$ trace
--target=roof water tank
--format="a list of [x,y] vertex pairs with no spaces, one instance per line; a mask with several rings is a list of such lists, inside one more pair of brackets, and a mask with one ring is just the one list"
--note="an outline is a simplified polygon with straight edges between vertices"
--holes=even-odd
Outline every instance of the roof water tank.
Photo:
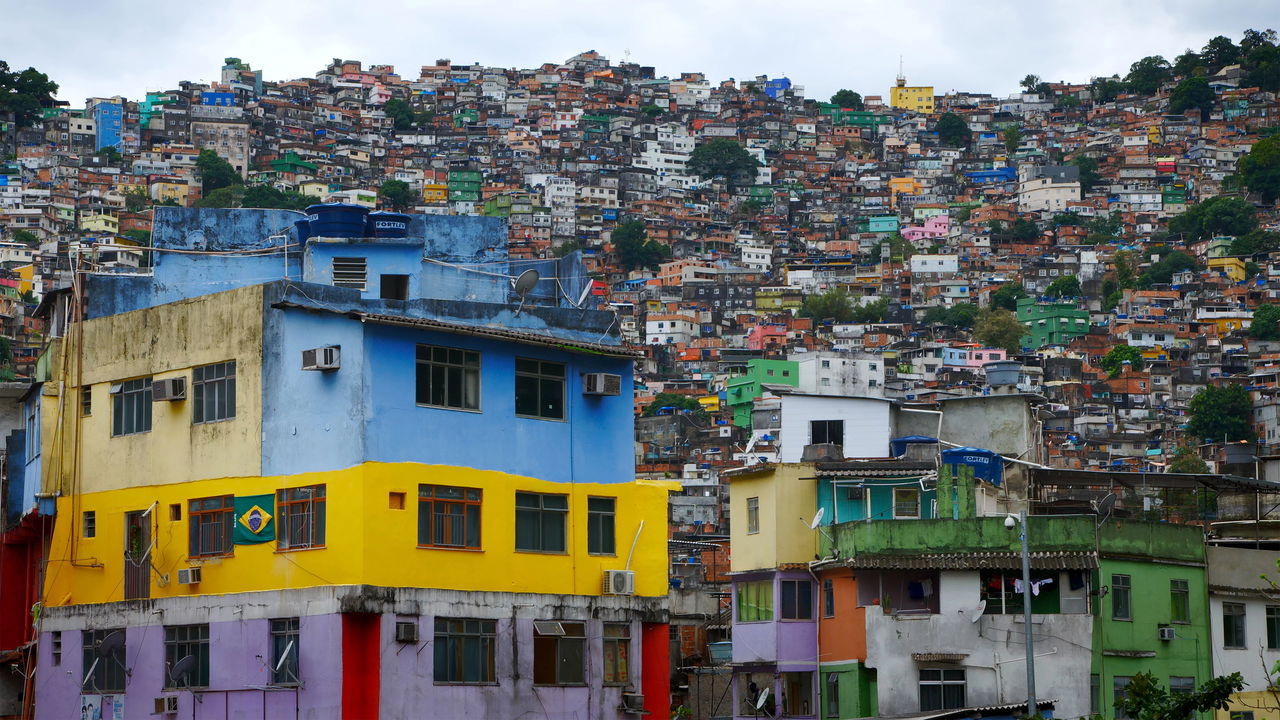
[[356,238],[364,236],[368,209],[362,206],[340,203],[325,203],[309,206],[306,210],[309,216],[312,236],[321,237],[339,237]]
[[993,386],[1004,386],[1017,384],[1018,378],[1023,366],[1020,362],[1012,360],[1002,360],[987,363],[983,365],[988,385]]
[[294,222],[298,243],[305,243],[307,239],[311,236],[311,222],[309,218],[300,220]]
[[371,212],[367,215],[365,236],[379,238],[404,238],[408,236],[409,215],[391,212]]

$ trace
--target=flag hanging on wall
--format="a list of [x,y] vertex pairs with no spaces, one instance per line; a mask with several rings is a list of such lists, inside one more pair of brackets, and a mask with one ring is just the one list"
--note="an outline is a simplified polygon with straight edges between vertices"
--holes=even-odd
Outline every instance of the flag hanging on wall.
[[275,540],[275,527],[272,514],[274,510],[274,494],[252,496],[237,496],[234,500],[235,524],[233,538],[235,544],[257,544]]

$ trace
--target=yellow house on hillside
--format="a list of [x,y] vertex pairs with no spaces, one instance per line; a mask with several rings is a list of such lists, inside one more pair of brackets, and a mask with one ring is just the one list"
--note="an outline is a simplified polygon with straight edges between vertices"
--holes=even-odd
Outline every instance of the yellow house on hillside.
[[890,89],[890,106],[895,108],[912,111],[923,114],[932,114],[934,110],[934,86],[907,86],[904,76],[899,75],[895,86]]

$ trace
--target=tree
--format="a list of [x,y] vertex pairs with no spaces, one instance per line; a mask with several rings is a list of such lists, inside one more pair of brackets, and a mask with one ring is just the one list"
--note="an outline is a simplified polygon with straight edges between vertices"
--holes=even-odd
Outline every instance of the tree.
[[105,146],[101,151],[107,163],[111,165],[119,165],[122,161],[122,155],[116,147],[110,146]]
[[1090,94],[1095,104],[1103,104],[1111,102],[1123,92],[1125,88],[1124,83],[1116,76],[1109,78],[1098,78],[1093,81],[1090,86]]
[[1221,196],[1216,196],[1190,207],[1184,212],[1168,221],[1170,234],[1184,234],[1188,240],[1201,240],[1223,235],[1238,237],[1249,233],[1257,227],[1254,207],[1240,198]]
[[244,195],[244,187],[238,184],[218,188],[206,194],[196,203],[196,207],[205,208],[237,208],[241,207]]
[[664,408],[672,408],[676,410],[704,416],[707,410],[695,398],[685,395],[664,392],[658,394],[645,408],[642,414],[647,417],[654,416]]
[[1034,240],[1040,236],[1040,231],[1035,222],[1022,218],[1018,218],[1014,223],[1011,229],[1011,233],[1016,240],[1027,242]]
[[1190,49],[1188,49],[1176,58],[1173,64],[1172,69],[1173,74],[1177,77],[1188,77],[1197,74],[1197,70],[1203,73],[1203,59],[1200,54]]
[[314,203],[314,199],[293,191],[282,191],[270,185],[256,184],[246,187],[240,207],[249,208],[269,208],[303,210],[308,206]]
[[1280,233],[1256,229],[1238,237],[1233,241],[1229,251],[1230,255],[1237,256],[1249,256],[1274,252],[1280,249]]
[[883,322],[887,314],[888,306],[888,300],[883,297],[868,303],[858,304],[853,307],[853,322],[864,323],[872,323]]
[[1084,225],[1084,219],[1076,212],[1070,211],[1055,214],[1050,220],[1050,224],[1055,228],[1063,226],[1080,226]]
[[1249,330],[1250,337],[1260,340],[1271,341],[1280,340],[1280,306],[1269,304],[1263,304],[1254,309]]
[[1171,76],[1171,67],[1169,62],[1159,55],[1146,57],[1133,63],[1128,74],[1125,79],[1128,88],[1133,92],[1144,95],[1154,94]]
[[1083,295],[1079,281],[1076,275],[1072,274],[1068,275],[1064,275],[1054,279],[1046,289],[1046,295],[1053,297],[1060,297],[1075,298],[1082,297]]
[[1004,130],[1003,135],[1003,142],[1007,153],[1011,155],[1015,153],[1022,141],[1023,135],[1020,129],[1014,125]]
[[1209,473],[1209,466],[1197,455],[1192,447],[1185,445],[1180,445],[1171,458],[1168,467],[1168,472],[1177,473]]
[[670,247],[648,239],[643,221],[632,220],[620,224],[612,233],[610,237],[618,262],[624,269],[631,270],[641,267],[656,268],[659,263],[669,258],[671,254]]
[[571,239],[556,246],[552,249],[553,255],[558,258],[566,256],[583,248],[584,246],[582,242],[576,239]]
[[214,191],[234,185],[241,185],[243,181],[238,172],[224,159],[211,149],[202,149],[199,154],[195,165],[201,176],[203,194],[207,196]]
[[38,236],[31,232],[20,228],[13,233],[12,241],[20,243],[32,247],[40,245],[40,240]]
[[1190,418],[1187,427],[1188,433],[1206,442],[1255,440],[1251,422],[1253,404],[1249,394],[1241,384],[1220,386],[1206,386],[1194,395],[1188,406]]
[[1115,706],[1117,713],[1134,720],[1184,720],[1212,710],[1226,710],[1230,696],[1244,688],[1244,680],[1239,672],[1210,679],[1193,692],[1175,692],[1161,686],[1150,672],[1142,672],[1133,676],[1122,697],[1116,699]]
[[1192,109],[1200,110],[1202,120],[1207,120],[1216,99],[1216,95],[1205,77],[1194,76],[1183,79],[1176,87],[1170,98],[1170,112],[1180,114]]
[[415,195],[407,183],[399,180],[390,179],[383,182],[379,191],[379,195],[383,202],[384,206],[388,206],[397,211],[403,211],[412,205],[415,199]]
[[1018,299],[1028,297],[1028,293],[1022,285],[1015,283],[1005,283],[998,288],[990,295],[991,306],[995,308],[1001,308],[1010,311],[1016,311]]
[[1272,135],[1256,143],[1238,162],[1237,171],[1243,184],[1252,192],[1257,192],[1265,203],[1274,203],[1280,195],[1280,135]]
[[1144,364],[1141,352],[1138,348],[1128,345],[1116,345],[1100,360],[1100,365],[1112,377],[1118,376],[1124,368],[1124,364],[1128,362],[1133,370],[1141,370]]
[[1034,92],[1034,88],[1040,84],[1041,79],[1038,75],[1032,74],[1027,74],[1020,82],[1021,87],[1028,93]]
[[963,119],[954,113],[947,112],[938,121],[935,127],[942,145],[948,147],[968,147],[971,139],[971,132],[969,127]]
[[124,192],[125,208],[127,212],[139,212],[148,206],[151,201],[146,191],[142,188],[136,188]]
[[852,298],[847,291],[842,288],[832,288],[822,293],[810,295],[805,297],[798,314],[802,317],[812,318],[817,321],[832,320],[839,323],[852,322],[855,316]]
[[980,313],[974,326],[973,337],[984,346],[1003,349],[1010,354],[1019,352],[1022,348],[1022,339],[1027,333],[1026,327],[1018,320],[1014,313],[1004,309],[989,308]]
[[393,121],[393,125],[396,130],[407,130],[413,127],[415,119],[415,114],[411,105],[403,99],[397,98],[392,98],[385,103],[383,110],[387,117]]
[[973,327],[980,311],[978,307],[971,303],[959,303],[951,307],[935,306],[928,309],[925,313],[923,319],[926,324],[933,325],[942,325],[957,328],[967,329]]
[[657,117],[663,113],[663,109],[655,104],[647,104],[640,107],[640,112],[650,119]]
[[1202,50],[1201,55],[1203,62],[1208,68],[1210,72],[1215,72],[1228,65],[1236,64],[1240,57],[1240,49],[1227,37],[1220,35],[1209,40]]
[[856,110],[860,111],[864,109],[864,102],[860,93],[845,89],[841,89],[831,97],[830,102],[840,108]]
[[1149,288],[1154,284],[1167,284],[1171,282],[1173,275],[1189,270],[1195,270],[1198,266],[1195,258],[1181,251],[1171,250],[1166,246],[1159,246],[1148,251],[1149,256],[1160,253],[1160,259],[1150,265],[1138,280],[1138,285],[1145,288]]
[[729,138],[717,138],[698,145],[691,154],[687,166],[690,171],[704,179],[723,177],[731,189],[739,182],[754,182],[756,168],[760,166],[759,161],[739,143]]
[[39,117],[39,111],[43,108],[53,107],[55,96],[59,88],[58,84],[50,80],[48,76],[30,67],[22,71],[10,71],[8,63],[0,59],[0,112],[14,112],[16,127],[22,128],[31,126]]
[[1097,162],[1094,158],[1083,155],[1078,155],[1069,162],[1074,165],[1079,169],[1079,180],[1082,191],[1087,194],[1098,185],[1101,179],[1097,171],[1098,166]]

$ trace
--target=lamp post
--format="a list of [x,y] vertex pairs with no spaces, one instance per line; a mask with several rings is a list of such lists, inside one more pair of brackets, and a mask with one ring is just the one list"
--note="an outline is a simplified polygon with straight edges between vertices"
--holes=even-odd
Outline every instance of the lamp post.
[[1033,634],[1031,599],[1032,595],[1029,546],[1027,528],[1027,514],[1024,509],[1018,516],[1008,515],[1005,522],[1006,527],[1012,529],[1015,523],[1019,525],[1021,546],[1022,580],[1022,591],[1024,610],[1025,661],[1027,676],[1027,716],[1031,717],[1037,713],[1035,682]]

